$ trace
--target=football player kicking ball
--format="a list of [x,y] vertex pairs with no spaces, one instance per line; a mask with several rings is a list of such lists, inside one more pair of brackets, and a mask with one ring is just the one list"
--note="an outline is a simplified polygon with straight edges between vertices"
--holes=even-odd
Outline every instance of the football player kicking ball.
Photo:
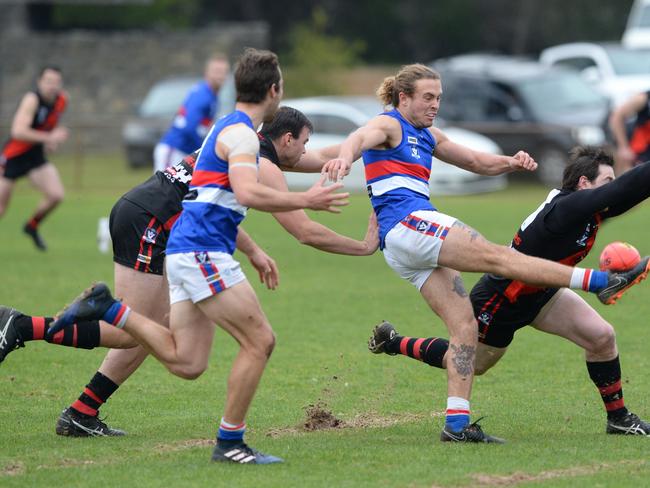
[[[624,401],[621,380],[621,371],[614,328],[577,294],[568,288],[539,288],[491,274],[484,274],[471,292],[471,299],[478,326],[479,341],[475,362],[475,374],[483,374],[502,358],[518,329],[530,325],[541,331],[565,338],[584,349],[588,373],[600,394],[607,414],[606,433],[650,436],[650,424],[627,410]],[[523,222],[512,242],[512,247],[522,253],[573,265],[583,260],[592,248],[600,225],[605,220],[623,213],[650,196],[650,163],[641,164],[615,180],[611,155],[603,150],[589,147],[576,147],[571,153],[560,190],[554,189],[536,211]],[[412,338],[399,335],[391,323],[385,322],[375,328],[369,342],[371,353],[402,354],[439,368],[448,368],[448,340],[440,338]],[[648,272],[650,257],[645,257],[627,274],[636,277],[630,281],[629,287],[645,278]],[[626,290],[621,290],[605,302],[611,304]]]

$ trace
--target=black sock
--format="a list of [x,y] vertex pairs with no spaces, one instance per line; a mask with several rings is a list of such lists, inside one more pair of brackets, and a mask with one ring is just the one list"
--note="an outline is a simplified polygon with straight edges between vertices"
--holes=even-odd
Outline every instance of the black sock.
[[81,326],[75,324],[51,336],[46,333],[53,319],[52,317],[31,316],[20,314],[15,318],[14,325],[23,341],[44,340],[49,343],[57,344],[70,347],[92,349],[99,346],[100,336],[99,321],[93,321],[83,322]]
[[628,413],[628,411],[624,404],[619,356],[611,360],[602,362],[586,362],[587,367],[590,377],[598,389],[606,409],[608,419],[622,416]]
[[388,353],[401,354],[424,362],[434,367],[443,368],[443,358],[448,348],[449,344],[448,340],[441,338],[412,338],[397,335],[384,346]]
[[79,413],[92,416],[97,416],[99,408],[120,386],[114,382],[109,378],[98,371],[93,377],[80,396],[70,407]]

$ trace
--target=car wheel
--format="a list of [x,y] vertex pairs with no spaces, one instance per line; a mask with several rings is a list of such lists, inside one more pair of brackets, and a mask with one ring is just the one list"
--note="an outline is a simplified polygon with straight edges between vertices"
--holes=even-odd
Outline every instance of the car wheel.
[[536,159],[538,163],[537,175],[540,181],[549,186],[557,186],[561,184],[562,179],[567,160],[566,152],[556,148],[547,148],[542,150],[541,155]]

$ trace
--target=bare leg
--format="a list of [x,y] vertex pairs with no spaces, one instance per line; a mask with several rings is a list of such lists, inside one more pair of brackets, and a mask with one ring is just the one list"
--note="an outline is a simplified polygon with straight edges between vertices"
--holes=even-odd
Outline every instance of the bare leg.
[[36,208],[34,215],[41,219],[51,212],[64,198],[64,189],[58,171],[54,165],[49,162],[31,171],[28,176],[33,185],[43,194],[43,198]]
[[538,330],[565,338],[584,349],[587,361],[594,362],[607,361],[615,358],[618,354],[613,327],[598,314],[595,310],[573,291],[564,288],[558,292],[554,301],[549,303],[536,317],[533,324]]
[[475,230],[458,221],[449,231],[443,244],[438,261],[441,266],[445,266],[460,271],[493,273],[500,276],[521,281],[535,286],[554,287],[569,287],[573,268],[547,260],[526,255],[506,246],[497,245],[488,241]]
[[477,343],[477,324],[473,314],[471,304],[459,273],[453,270],[441,267],[434,270],[421,288],[421,293],[433,311],[441,317],[449,332],[449,349],[445,356],[448,375],[448,396],[460,397],[469,400],[474,373],[474,365]]
[[0,218],[4,215],[8,207],[9,203],[15,183],[14,181],[0,176]]
[[[165,276],[139,272],[122,265],[115,263],[115,295],[137,312],[166,327],[169,323],[169,290]],[[138,345],[129,349],[114,349],[109,351],[100,367],[99,372],[111,379],[116,384],[120,385],[137,370],[149,353],[142,346]]]

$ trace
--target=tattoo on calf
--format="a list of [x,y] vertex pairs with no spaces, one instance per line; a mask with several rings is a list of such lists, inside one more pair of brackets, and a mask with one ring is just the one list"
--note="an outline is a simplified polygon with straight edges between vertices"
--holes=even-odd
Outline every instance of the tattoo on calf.
[[464,297],[462,298],[468,297],[468,294],[465,288],[461,277],[460,276],[456,276],[453,281],[453,288],[452,290],[461,297]]
[[468,376],[472,374],[474,370],[475,348],[476,347],[465,344],[461,344],[457,346],[453,344],[448,345],[452,351],[452,362],[458,374],[462,376]]

